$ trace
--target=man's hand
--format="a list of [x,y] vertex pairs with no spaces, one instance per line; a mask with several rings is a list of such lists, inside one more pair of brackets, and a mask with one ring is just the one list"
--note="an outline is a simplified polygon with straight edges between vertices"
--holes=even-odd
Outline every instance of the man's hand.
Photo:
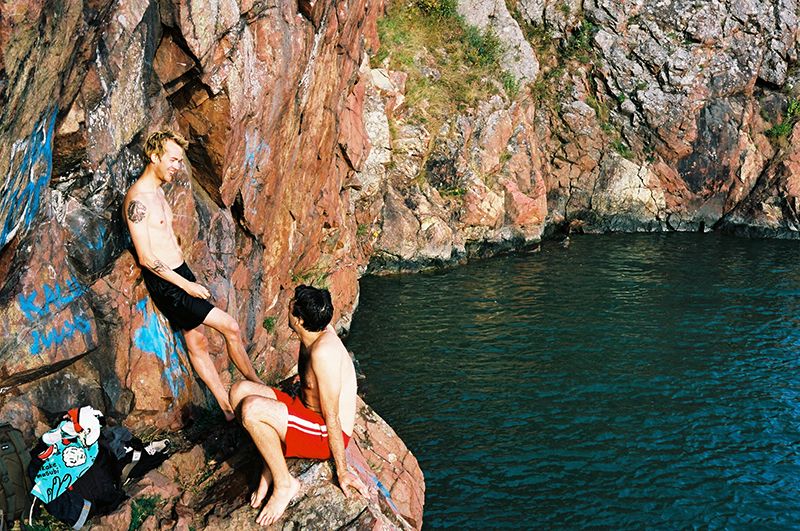
[[189,282],[187,286],[183,289],[191,296],[206,299],[210,298],[210,293],[208,289],[201,285],[195,282]]
[[339,484],[346,498],[350,496],[349,489],[352,488],[356,489],[364,498],[369,498],[369,492],[367,486],[355,475],[349,471],[345,471],[338,474]]

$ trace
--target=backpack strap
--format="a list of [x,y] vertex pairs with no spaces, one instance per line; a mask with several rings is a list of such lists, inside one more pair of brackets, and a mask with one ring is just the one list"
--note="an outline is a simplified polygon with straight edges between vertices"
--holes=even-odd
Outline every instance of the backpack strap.
[[[17,496],[15,491],[12,489],[6,489],[5,494],[8,514],[11,515],[15,514],[17,502],[16,500]],[[8,484],[10,480],[9,472],[5,464],[4,459],[0,455],[0,484]],[[0,531],[3,531],[4,520],[0,513]]]
[[91,510],[92,504],[89,500],[83,499],[83,506],[79,517],[72,529],[76,530],[80,530],[86,522],[89,516]]
[[[10,442],[14,452],[18,457],[21,464],[22,472],[22,479],[24,488],[29,491],[31,487],[30,480],[27,475],[27,469],[30,462],[30,455],[26,449],[24,442],[19,431],[13,428],[10,424],[5,423],[0,425],[0,432],[4,432],[7,436],[7,441]],[[7,515],[12,519],[18,510],[22,509],[26,501],[24,497],[21,499],[13,489],[6,489]],[[0,483],[9,483],[10,479],[10,474],[5,464],[4,458],[0,457]]]
[[25,445],[21,437],[21,434],[16,430],[11,430],[9,433],[9,437],[12,444],[13,444],[18,455],[22,457],[28,455]]

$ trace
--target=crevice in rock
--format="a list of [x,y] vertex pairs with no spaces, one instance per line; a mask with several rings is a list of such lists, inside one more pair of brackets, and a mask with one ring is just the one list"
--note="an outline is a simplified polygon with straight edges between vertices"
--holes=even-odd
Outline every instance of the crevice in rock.
[[337,529],[342,530],[355,529],[359,520],[368,512],[368,507],[365,506],[356,516],[346,523]]
[[40,379],[49,375],[60,371],[95,351],[96,347],[81,354],[75,356],[67,360],[53,363],[49,365],[26,371],[18,372],[12,375],[6,375],[0,374],[0,388],[7,387],[16,387]]

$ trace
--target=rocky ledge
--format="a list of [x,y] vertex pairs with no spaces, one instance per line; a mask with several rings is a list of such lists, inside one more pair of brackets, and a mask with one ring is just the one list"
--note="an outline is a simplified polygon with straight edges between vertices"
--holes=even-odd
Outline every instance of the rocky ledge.
[[[194,426],[186,430],[187,438],[177,442],[182,447],[157,469],[152,471],[127,489],[132,500],[112,514],[94,519],[91,529],[113,531],[131,528],[132,520],[144,530],[202,529],[215,530],[248,530],[263,529],[254,522],[259,511],[250,507],[250,495],[258,481],[261,458],[248,436],[237,424],[205,424],[201,430]],[[396,529],[409,530],[421,528],[424,499],[424,480],[416,459],[390,427],[367,405],[360,401],[353,439],[347,449],[348,463],[369,488],[369,500],[355,494],[346,498],[335,482],[332,462],[295,459],[288,460],[291,473],[301,481],[301,490],[282,518],[270,527],[274,529],[354,529],[359,530]]]

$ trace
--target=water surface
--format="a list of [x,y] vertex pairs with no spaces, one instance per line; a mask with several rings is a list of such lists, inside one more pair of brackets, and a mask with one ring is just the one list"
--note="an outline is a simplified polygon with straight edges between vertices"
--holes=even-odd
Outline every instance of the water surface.
[[573,237],[568,249],[552,244],[537,253],[486,260],[443,273],[362,279],[361,300],[348,341],[367,377],[367,400],[395,429],[418,458],[426,478],[425,528],[683,528],[688,527],[784,529],[800,526],[800,378],[798,354],[800,339],[800,246],[797,242],[747,240],[717,235],[673,234],[669,235],[618,235]]

